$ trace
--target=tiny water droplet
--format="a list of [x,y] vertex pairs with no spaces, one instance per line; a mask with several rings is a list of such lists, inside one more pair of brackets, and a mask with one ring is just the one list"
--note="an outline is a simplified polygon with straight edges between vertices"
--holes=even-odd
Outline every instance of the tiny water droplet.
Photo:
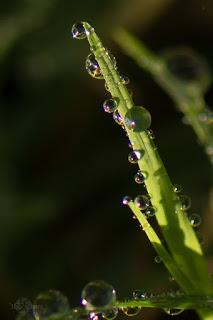
[[182,186],[181,186],[177,184],[176,183],[173,187],[174,192],[176,193],[180,193],[182,190]]
[[117,317],[118,313],[118,309],[114,307],[114,308],[107,310],[102,313],[102,317],[107,320],[113,320]]
[[86,60],[86,64],[85,62],[86,69],[90,76],[97,79],[103,79],[103,76],[99,65],[94,55],[95,54],[90,53],[87,57]]
[[124,75],[120,75],[121,83],[125,85],[128,85],[130,83],[130,79],[126,76]]
[[130,201],[131,203],[132,199],[130,196],[124,196],[122,201],[123,205],[128,205],[129,203]]
[[124,124],[123,123],[123,119],[119,112],[117,111],[119,110],[115,110],[113,113],[113,118],[116,123],[120,125]]
[[155,262],[157,263],[161,263],[162,262],[162,258],[160,256],[156,256],[154,259]]
[[156,211],[154,207],[150,206],[149,206],[145,209],[144,213],[146,217],[151,217],[155,215],[156,213]]
[[202,112],[198,114],[198,120],[207,124],[212,124],[213,122],[213,112],[211,111],[207,108],[206,109],[202,111]]
[[96,280],[98,281],[93,281],[87,284],[82,291],[81,297],[82,299],[82,303],[86,308],[88,310],[92,310],[105,307],[113,303],[116,299],[116,293],[113,287],[109,284],[103,281],[102,281]]
[[172,309],[166,308],[168,309],[164,309],[164,310],[167,314],[171,316],[175,316],[181,314],[184,310],[183,309],[171,308]]
[[117,109],[118,105],[118,100],[116,99],[108,99],[104,101],[103,106],[104,111],[108,113],[112,113],[113,112]]
[[141,106],[135,106],[130,109],[127,112],[125,116],[124,121],[126,125],[129,130],[133,130],[133,132],[141,132],[147,130],[151,124],[151,117],[150,113],[146,109]]
[[115,68],[116,70],[117,68],[117,64],[115,56],[109,51],[111,50],[105,49],[105,52],[109,57]]
[[98,315],[94,312],[90,312],[88,318],[88,320],[99,320],[99,319]]
[[87,37],[88,33],[88,32],[85,28],[83,22],[79,22],[75,23],[72,27],[72,37],[76,39],[85,39]]
[[139,207],[141,211],[142,210],[145,210],[149,205],[149,199],[144,195],[138,195],[134,200],[135,205]]
[[133,150],[133,151],[129,153],[128,157],[128,161],[133,164],[136,164],[142,157],[142,152],[139,150]]
[[149,129],[148,131],[147,129],[147,133],[151,140],[154,140],[155,138],[155,136],[153,130]]
[[106,91],[110,91],[108,86],[106,82],[105,83],[105,87]]
[[195,213],[193,215],[192,213],[189,217],[189,220],[192,227],[196,227],[200,226],[202,220],[200,216],[201,215],[199,215]]
[[129,140],[128,142],[128,146],[131,148],[135,147],[134,146],[134,143]]
[[135,174],[134,178],[136,183],[141,184],[145,181],[147,174],[146,174],[140,170]]
[[179,196],[179,197],[181,204],[180,209],[184,211],[184,210],[188,210],[191,206],[191,200],[188,196],[183,195]]
[[136,290],[134,291],[133,292],[133,298],[136,300],[144,300],[148,298],[148,294],[145,292],[141,290]]
[[39,294],[34,301],[33,306],[36,306],[34,311],[36,316],[40,319],[45,319],[50,316],[56,313],[64,313],[69,311],[70,309],[69,303],[67,297],[64,296],[61,292],[54,290],[48,290],[50,291],[46,291]]
[[139,307],[123,307],[122,310],[124,313],[125,314],[128,316],[134,316],[138,314],[140,312],[141,308]]

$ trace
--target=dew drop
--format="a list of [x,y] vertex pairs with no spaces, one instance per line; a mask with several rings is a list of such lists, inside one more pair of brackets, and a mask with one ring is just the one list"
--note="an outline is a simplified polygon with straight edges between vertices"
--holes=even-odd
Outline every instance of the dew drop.
[[95,58],[94,54],[91,53],[87,56],[86,61],[86,69],[90,76],[92,76],[94,78],[99,79],[103,79],[103,76],[99,65],[96,59]]
[[200,216],[201,215],[199,215],[195,213],[191,215],[190,214],[189,219],[190,223],[192,227],[196,227],[200,226],[202,220]]
[[87,310],[92,310],[105,307],[113,303],[116,299],[116,293],[113,287],[109,284],[103,281],[92,281],[86,285],[82,291],[81,297],[82,299],[82,305],[84,305],[85,306]]
[[188,196],[183,195],[179,196],[179,197],[181,204],[180,209],[184,211],[184,210],[188,210],[191,206],[191,200]]
[[149,206],[145,209],[144,213],[146,217],[151,217],[155,215],[156,214],[156,210],[153,208],[155,207]]
[[115,56],[107,49],[105,51],[106,53],[109,57],[115,68],[116,70],[117,68],[117,64]]
[[130,201],[131,203],[132,199],[130,196],[124,196],[122,201],[123,205],[128,205],[129,203]]
[[160,256],[156,256],[154,259],[155,262],[157,263],[161,263],[162,262],[162,258]]
[[147,133],[150,139],[153,140],[155,139],[155,136],[153,130],[149,129],[148,131],[147,129]]
[[124,121],[126,125],[129,130],[133,130],[135,132],[141,132],[147,130],[151,124],[151,116],[149,112],[144,108],[140,106],[135,106],[128,110],[125,116]]
[[149,205],[149,199],[144,195],[138,195],[134,200],[135,205],[139,207],[141,211],[142,210],[145,210]]
[[130,83],[130,79],[126,76],[124,75],[120,75],[121,83],[124,85],[128,85]]
[[136,300],[144,300],[148,298],[148,297],[147,293],[141,290],[136,290],[134,291],[133,292],[133,298]]
[[89,313],[88,320],[99,320],[99,319],[98,315],[94,312],[90,312],[92,313]]
[[124,313],[125,314],[128,316],[134,316],[138,314],[140,312],[141,308],[139,307],[123,307],[122,310]]
[[116,123],[120,125],[124,124],[123,123],[123,119],[119,112],[117,111],[119,110],[115,110],[113,113],[113,118]]
[[171,308],[172,309],[168,308],[163,310],[167,313],[167,314],[171,316],[175,316],[181,314],[184,310],[183,309]]
[[206,109],[202,111],[202,112],[198,114],[198,120],[207,124],[212,124],[213,122],[213,112],[211,111],[207,108]]
[[110,113],[114,112],[117,109],[118,105],[118,100],[116,99],[107,99],[109,100],[105,100],[105,102],[103,104],[103,108],[105,112]]
[[128,157],[128,161],[133,164],[136,164],[142,157],[142,152],[138,150],[133,150],[133,151],[129,153]]
[[107,320],[113,320],[117,317],[118,313],[118,309],[114,307],[114,308],[107,310],[102,313],[102,317]]
[[147,174],[146,174],[140,170],[135,174],[134,179],[136,183],[140,184],[144,183],[144,182],[146,178]]
[[87,37],[88,33],[89,32],[85,29],[84,24],[83,22],[79,22],[75,23],[72,27],[72,37],[76,39],[85,39]]
[[69,311],[70,309],[69,303],[67,297],[64,296],[61,292],[53,290],[49,290],[39,294],[36,298],[33,304],[33,305],[35,309],[34,311],[36,316],[40,319],[45,319],[50,316],[56,313],[64,313]]
[[176,183],[173,187],[174,192],[176,193],[180,193],[182,190],[182,186],[181,186],[177,184]]

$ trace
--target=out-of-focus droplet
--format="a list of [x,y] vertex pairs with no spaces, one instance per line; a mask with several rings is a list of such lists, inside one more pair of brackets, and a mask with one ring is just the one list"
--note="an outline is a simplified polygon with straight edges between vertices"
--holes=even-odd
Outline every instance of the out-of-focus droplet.
[[181,205],[180,204],[180,209],[184,211],[184,210],[188,210],[191,206],[191,201],[190,197],[189,197],[185,195],[180,195],[182,196],[179,196],[180,201]]
[[157,263],[161,263],[162,262],[162,258],[159,256],[155,256],[154,261]]
[[122,310],[124,313],[125,314],[128,316],[134,316],[138,314],[140,312],[141,308],[139,307],[123,307]]
[[87,72],[88,72],[91,77],[98,79],[103,79],[103,75],[99,65],[94,55],[95,54],[90,53],[87,57],[86,60],[86,64],[85,64]]
[[202,220],[200,215],[199,215],[195,213],[193,214],[192,214],[189,216],[189,220],[192,227],[196,227],[200,226]]
[[103,281],[96,280],[98,281],[93,281],[87,284],[82,291],[81,298],[82,298],[81,302],[83,306],[85,306],[87,310],[93,310],[105,307],[111,305],[116,299],[116,293],[113,287],[109,284]]
[[138,207],[139,207],[140,210],[145,210],[149,205],[149,199],[144,195],[138,195],[134,200],[135,205]]
[[156,213],[156,211],[154,207],[150,206],[149,206],[145,209],[144,213],[147,218],[154,216]]
[[171,316],[175,316],[181,314],[184,310],[183,309],[171,308],[172,309],[166,308],[168,309],[164,309],[164,310],[167,314]]
[[142,157],[142,152],[139,150],[133,150],[133,151],[129,153],[128,157],[128,161],[133,164],[136,164]]
[[118,100],[116,99],[108,99],[104,101],[103,106],[104,111],[108,113],[112,113],[113,112],[117,109],[118,105]]
[[89,32],[85,29],[84,24],[83,22],[79,22],[75,23],[72,27],[72,32],[71,30],[73,38],[78,39],[85,39],[87,37],[88,33]]
[[176,183],[173,187],[174,192],[176,193],[180,193],[182,190],[182,186],[181,186],[177,184]]
[[135,174],[134,179],[136,183],[140,184],[144,183],[145,180],[147,176],[148,175],[140,170],[137,170],[139,171]]
[[114,307],[111,309],[107,310],[102,313],[102,317],[107,320],[113,320],[117,317],[118,313],[118,309]]
[[141,132],[147,130],[151,124],[151,116],[149,112],[144,107],[140,106],[135,106],[130,109],[127,112],[125,116],[124,121],[128,129],[133,131],[134,132]]
[[67,297],[64,296],[61,292],[54,290],[50,290],[39,294],[36,298],[33,304],[34,310],[35,315],[40,319],[45,319],[50,316],[57,313],[64,313],[69,311],[70,309],[69,303]]
[[123,205],[128,205],[129,203],[130,201],[131,203],[132,199],[130,196],[124,196],[122,201]]
[[136,290],[134,291],[133,292],[133,298],[136,300],[144,300],[148,298],[148,294],[145,292],[141,290]]

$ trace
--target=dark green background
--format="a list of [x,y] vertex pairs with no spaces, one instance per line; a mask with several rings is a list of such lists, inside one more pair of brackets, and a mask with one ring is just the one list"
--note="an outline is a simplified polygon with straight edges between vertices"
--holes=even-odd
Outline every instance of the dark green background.
[[[102,102],[109,95],[104,89],[104,82],[90,78],[85,69],[85,59],[88,53],[87,41],[75,41],[70,36],[71,25],[78,20],[87,20],[94,26],[106,45],[116,57],[119,69],[131,79],[129,87],[133,92],[135,104],[147,106],[152,115],[154,132],[159,151],[173,181],[183,186],[184,192],[192,197],[192,210],[205,215],[202,231],[204,238],[204,248],[208,256],[210,270],[212,265],[212,241],[210,213],[206,214],[210,184],[210,166],[191,129],[181,123],[182,116],[175,110],[173,103],[145,72],[139,69],[132,60],[125,56],[112,40],[113,30],[120,24],[137,35],[155,51],[159,52],[166,47],[185,45],[191,46],[207,58],[212,69],[213,59],[213,1],[189,0],[137,0],[121,1],[15,0],[0,3],[0,221],[0,284],[1,320],[14,319],[16,314],[10,305],[20,298],[26,297],[32,300],[41,290],[58,289],[67,295],[72,306],[78,305],[82,287],[90,280],[103,279],[114,285],[120,298],[129,297],[133,289],[141,288],[149,292],[158,292],[176,287],[168,279],[168,274],[163,265],[154,263],[154,251],[127,209],[121,206],[122,196],[126,194],[138,195],[142,189],[132,181],[136,168],[127,162],[128,149],[126,138],[119,126],[112,121],[111,116],[102,112]],[[156,319],[170,318],[160,311],[150,310],[141,313],[141,318]],[[206,96],[207,105],[213,106],[213,92],[211,87]],[[197,319],[191,312],[179,316],[175,319]]]

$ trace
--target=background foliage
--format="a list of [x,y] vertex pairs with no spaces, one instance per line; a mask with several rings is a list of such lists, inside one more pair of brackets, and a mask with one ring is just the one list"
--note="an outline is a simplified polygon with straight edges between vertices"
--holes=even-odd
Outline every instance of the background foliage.
[[[111,34],[119,24],[136,34],[155,51],[159,52],[166,47],[182,45],[191,46],[208,58],[211,69],[213,58],[212,36],[213,24],[213,5],[211,1],[191,0],[163,0],[141,1],[137,0],[97,1],[37,0],[14,0],[12,5],[7,1],[0,4],[0,177],[0,282],[1,316],[4,320],[14,318],[15,313],[10,304],[22,297],[33,299],[38,292],[50,288],[60,290],[67,295],[72,305],[78,305],[82,287],[91,279],[104,279],[117,287],[119,297],[130,296],[133,289],[142,288],[150,292],[155,292],[176,287],[168,278],[168,273],[161,264],[154,263],[154,252],[145,236],[131,217],[128,210],[120,205],[122,196],[126,194],[138,195],[140,188],[133,182],[134,166],[130,166],[127,161],[128,146],[123,134],[117,126],[112,124],[111,117],[103,113],[101,105],[107,94],[101,81],[92,80],[86,73],[84,65],[88,45],[83,41],[77,44],[69,38],[71,26],[77,20],[88,20],[93,24],[117,59],[121,71],[132,79],[129,87],[134,93],[136,104],[147,106],[153,117],[153,127],[160,153],[174,182],[182,185],[185,193],[192,197],[192,210],[202,214],[204,220],[201,230],[204,240],[203,246],[208,258],[209,269],[213,271],[213,238],[211,230],[212,206],[209,196],[211,180],[209,164],[191,129],[181,123],[181,115],[176,112],[171,101],[164,92],[113,43]],[[155,310],[146,310],[149,319],[165,319],[164,314]],[[211,87],[206,96],[207,104],[213,106],[213,92]],[[186,319],[190,312],[180,315],[179,319]]]

